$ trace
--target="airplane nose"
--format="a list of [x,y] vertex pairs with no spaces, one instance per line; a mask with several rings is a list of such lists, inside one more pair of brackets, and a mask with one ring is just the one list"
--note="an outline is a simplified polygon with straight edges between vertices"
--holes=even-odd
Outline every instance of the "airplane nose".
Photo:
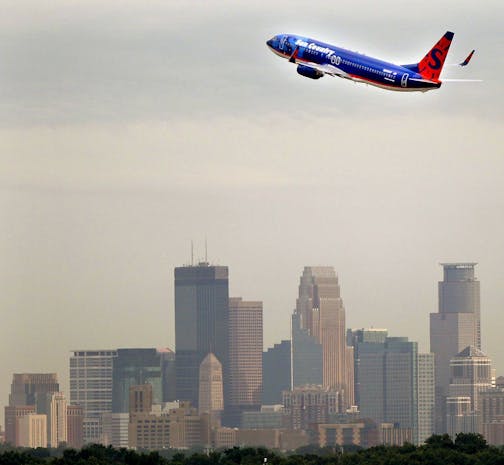
[[266,41],[267,46],[271,48],[273,47],[273,39],[269,39],[271,40]]

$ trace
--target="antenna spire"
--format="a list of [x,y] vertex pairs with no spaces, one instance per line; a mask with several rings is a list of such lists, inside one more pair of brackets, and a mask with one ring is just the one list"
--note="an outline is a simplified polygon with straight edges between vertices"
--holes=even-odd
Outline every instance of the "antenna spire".
[[193,240],[191,240],[191,266],[194,266],[194,247]]

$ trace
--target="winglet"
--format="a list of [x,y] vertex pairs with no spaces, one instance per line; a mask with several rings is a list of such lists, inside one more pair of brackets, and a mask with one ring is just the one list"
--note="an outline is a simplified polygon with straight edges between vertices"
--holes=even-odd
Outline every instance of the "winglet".
[[475,52],[475,50],[472,50],[465,60],[463,62],[459,63],[459,66],[467,66],[469,63],[472,57]]

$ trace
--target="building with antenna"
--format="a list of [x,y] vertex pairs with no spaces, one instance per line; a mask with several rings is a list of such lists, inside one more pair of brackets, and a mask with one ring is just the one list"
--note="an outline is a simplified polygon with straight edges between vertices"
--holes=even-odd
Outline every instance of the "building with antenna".
[[175,268],[175,329],[176,351],[176,388],[177,398],[182,401],[190,401],[194,407],[198,407],[199,397],[199,366],[208,353],[213,353],[222,365],[225,399],[227,386],[229,343],[228,333],[229,323],[229,291],[228,266],[212,266],[207,262],[201,262],[193,266],[184,266]]

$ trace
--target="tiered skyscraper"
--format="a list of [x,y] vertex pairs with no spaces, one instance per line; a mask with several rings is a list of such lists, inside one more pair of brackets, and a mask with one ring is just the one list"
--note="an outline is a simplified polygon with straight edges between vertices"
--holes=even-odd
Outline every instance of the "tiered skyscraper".
[[[304,384],[318,384],[316,364],[309,365],[311,359],[317,357],[317,347],[320,347],[321,356],[322,378],[321,383],[324,387],[341,390],[343,394],[343,403],[346,408],[354,403],[353,370],[353,348],[346,345],[345,328],[345,312],[340,293],[340,288],[337,275],[332,267],[305,267],[299,284],[299,295],[293,320],[293,372],[294,386],[300,385],[299,380],[303,380]],[[299,347],[298,342],[302,342],[309,352]]]
[[176,350],[176,391],[178,400],[189,400],[196,408],[199,398],[199,366],[208,353],[213,353],[222,364],[224,385],[224,396],[226,400],[226,391],[229,368],[229,340],[228,336],[229,320],[229,293],[228,268],[224,266],[212,266],[205,262],[193,266],[175,267],[175,328]]
[[431,351],[435,356],[436,408],[436,433],[446,433],[446,405],[445,401],[450,383],[450,360],[469,345],[481,350],[480,307],[480,282],[475,278],[474,268],[477,263],[443,263],[444,279],[438,284],[439,306],[439,313],[430,313],[430,341]]

